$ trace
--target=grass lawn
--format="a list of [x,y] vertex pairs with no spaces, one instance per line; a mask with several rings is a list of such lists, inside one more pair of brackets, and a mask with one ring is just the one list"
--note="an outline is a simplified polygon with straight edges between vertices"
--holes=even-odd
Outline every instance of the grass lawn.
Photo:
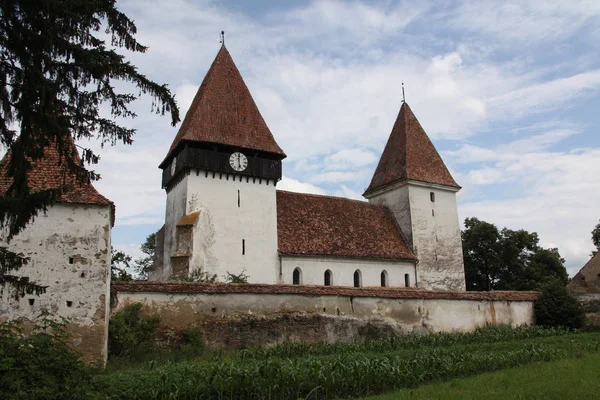
[[473,377],[453,380],[448,382],[427,385],[414,389],[401,390],[384,395],[369,397],[368,400],[423,399],[442,399],[446,400],[459,399],[565,399],[573,400],[600,398],[600,354],[592,354],[578,358],[542,363],[537,363],[490,373],[486,373]]

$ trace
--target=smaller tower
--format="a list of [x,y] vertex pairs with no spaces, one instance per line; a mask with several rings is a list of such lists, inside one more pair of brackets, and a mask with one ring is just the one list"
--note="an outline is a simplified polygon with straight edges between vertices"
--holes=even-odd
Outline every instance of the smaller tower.
[[465,290],[464,270],[461,239],[456,202],[456,194],[461,187],[455,182],[435,148],[406,102],[404,101],[376,170],[369,186],[363,195],[369,202],[389,206],[408,241],[418,259],[417,270],[418,286],[434,290]]

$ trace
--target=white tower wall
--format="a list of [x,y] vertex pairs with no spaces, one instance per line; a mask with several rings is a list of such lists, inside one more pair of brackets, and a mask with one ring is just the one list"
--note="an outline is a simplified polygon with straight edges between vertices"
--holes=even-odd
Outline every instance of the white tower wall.
[[[462,244],[456,202],[456,188],[414,181],[404,182],[391,185],[374,192],[368,196],[370,203],[387,205],[392,211],[419,261],[417,265],[418,286],[433,290],[465,290],[464,268],[462,252]],[[430,198],[433,192],[434,201]]]
[[276,193],[274,181],[230,174],[215,173],[198,170],[192,170],[182,181],[169,192],[167,202],[167,217],[165,227],[164,254],[165,266],[171,267],[162,269],[172,275],[174,263],[172,256],[182,249],[177,247],[177,224],[183,216],[199,212],[197,219],[190,225],[191,235],[189,239],[189,272],[202,268],[209,274],[216,274],[218,281],[224,281],[228,272],[236,275],[243,273],[249,276],[248,281],[252,283],[277,283],[279,265],[277,247]]

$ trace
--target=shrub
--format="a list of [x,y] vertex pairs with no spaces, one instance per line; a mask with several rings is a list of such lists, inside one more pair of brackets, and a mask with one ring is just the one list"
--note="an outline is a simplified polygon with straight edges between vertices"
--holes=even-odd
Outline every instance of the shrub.
[[204,339],[203,339],[201,330],[198,328],[189,328],[181,331],[180,351],[184,356],[191,357],[202,355],[205,349],[206,344]]
[[80,354],[68,345],[69,337],[65,329],[65,322],[54,322],[44,317],[28,336],[23,334],[23,327],[21,321],[0,323],[0,398],[7,399],[25,399],[29,400],[44,399],[92,399],[100,397],[92,388],[92,368],[80,360]]
[[224,277],[226,282],[229,283],[246,284],[248,283],[249,275],[245,274],[246,270],[244,269],[238,274],[234,274],[228,271]]
[[153,348],[157,330],[160,322],[160,317],[157,315],[143,316],[141,311],[142,307],[142,303],[135,303],[126,306],[122,311],[118,312],[111,318],[109,326],[109,338],[108,343],[109,351],[109,355],[124,357],[135,356],[135,355]]
[[582,327],[585,322],[585,314],[582,306],[568,291],[567,287],[560,282],[555,281],[548,284],[544,287],[540,296],[535,304],[535,308],[536,324],[544,326],[553,327],[562,326],[571,329],[577,329]]
[[173,281],[193,282],[198,283],[215,283],[218,279],[217,274],[211,274],[204,270],[202,266],[194,270],[186,276],[177,276],[170,279]]

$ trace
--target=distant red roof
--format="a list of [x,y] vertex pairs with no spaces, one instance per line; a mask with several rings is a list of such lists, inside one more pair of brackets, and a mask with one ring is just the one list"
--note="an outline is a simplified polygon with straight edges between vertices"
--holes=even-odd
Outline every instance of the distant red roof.
[[214,143],[234,146],[272,153],[285,157],[286,155],[276,142],[258,109],[242,77],[226,47],[222,46],[206,75],[189,109],[165,159],[169,159],[176,147],[183,141],[188,141]]
[[435,148],[407,103],[403,103],[385,148],[370,184],[364,194],[397,181],[413,180],[455,187],[460,188],[451,175]]
[[[78,203],[83,204],[106,205],[114,207],[113,203],[97,191],[90,182],[78,182],[76,174],[68,170],[65,159],[60,159],[57,146],[56,144],[52,144],[44,149],[44,157],[36,161],[32,162],[32,168],[28,175],[28,184],[31,192],[36,192],[49,189],[55,189],[60,188],[64,185],[68,185],[70,190],[63,193],[58,201],[60,203]],[[0,194],[5,195],[13,180],[7,176],[7,164],[11,157],[10,150],[0,162]],[[80,163],[79,155],[76,148],[72,148],[76,163]],[[74,142],[70,139],[73,146]]]
[[386,207],[350,199],[282,191],[277,191],[277,212],[278,246],[280,254],[295,255],[318,255],[403,260],[416,260],[407,244],[390,210]]

